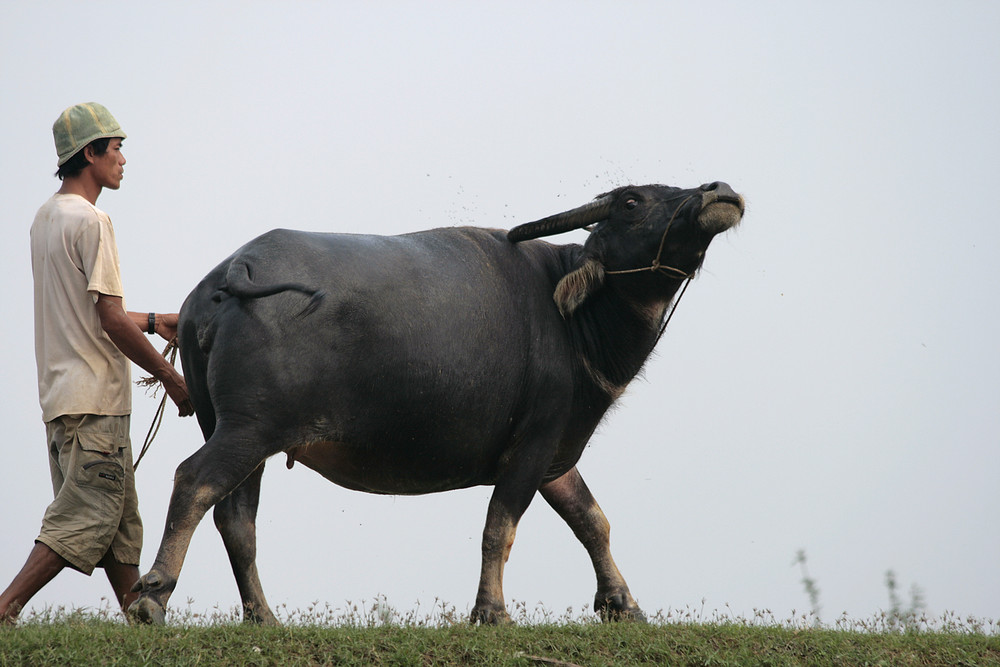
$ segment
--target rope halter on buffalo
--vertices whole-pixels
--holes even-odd
[[[665,314],[656,341],[658,343],[677,308],[679,303],[691,281],[693,275],[679,269],[661,264],[660,259],[662,255],[666,239],[672,225],[678,214],[694,195],[688,195],[675,210],[668,222],[662,236],[657,253],[650,266],[624,270],[609,271],[605,270],[605,275],[615,275],[645,272],[661,272],[684,282],[679,295],[674,299],[671,307]]]
[[[162,421],[168,396],[165,392],[154,415],[152,423],[147,433],[141,450],[133,465],[133,469],[137,470],[141,460],[148,450],[157,434]],[[163,357],[168,359],[171,365],[175,365],[176,356],[179,348],[176,337],[168,342],[162,353]],[[151,388],[154,399],[161,383],[153,377],[148,376],[137,380],[136,384],[147,388]]]

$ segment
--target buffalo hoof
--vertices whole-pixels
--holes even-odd
[[[511,625],[513,622],[506,610],[502,607],[498,608],[475,607],[471,614],[470,623],[474,625],[490,625],[494,626],[507,625]]]
[[[128,618],[135,623],[153,625],[165,625],[165,611],[163,607],[152,599],[145,597],[141,597],[134,602],[128,609]]]
[[[243,624],[275,627],[280,626],[278,620],[267,606],[257,607],[251,604],[246,604],[243,610]]]
[[[595,601],[595,610],[603,622],[632,622],[644,624],[648,623],[646,616],[638,606],[631,600],[631,596],[627,599],[622,596],[615,596]]]
[[[612,610],[608,609],[599,611],[602,622],[632,622],[642,624],[648,624],[648,621],[643,611],[637,608],[626,610]]]

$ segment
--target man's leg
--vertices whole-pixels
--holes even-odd
[[[115,593],[115,598],[124,613],[140,594],[131,590],[134,584],[138,581],[140,574],[138,566],[123,564],[115,560],[114,556],[109,552],[99,565],[104,568],[107,577]]]
[[[21,610],[34,595],[57,575],[69,563],[44,543],[36,542],[25,564],[5,591],[0,596],[0,624],[13,624]]]

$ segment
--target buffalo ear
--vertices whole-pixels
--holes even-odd
[[[563,277],[556,286],[553,296],[555,302],[560,312],[564,318],[569,318],[591,293],[599,289],[603,284],[605,273],[603,265],[598,259],[591,257],[586,259],[581,266]]]

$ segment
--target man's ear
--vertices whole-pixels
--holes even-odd
[[[590,294],[599,289],[603,284],[605,273],[603,265],[597,258],[588,257],[581,266],[563,277],[556,286],[553,296],[555,302],[562,316],[568,319]]]

